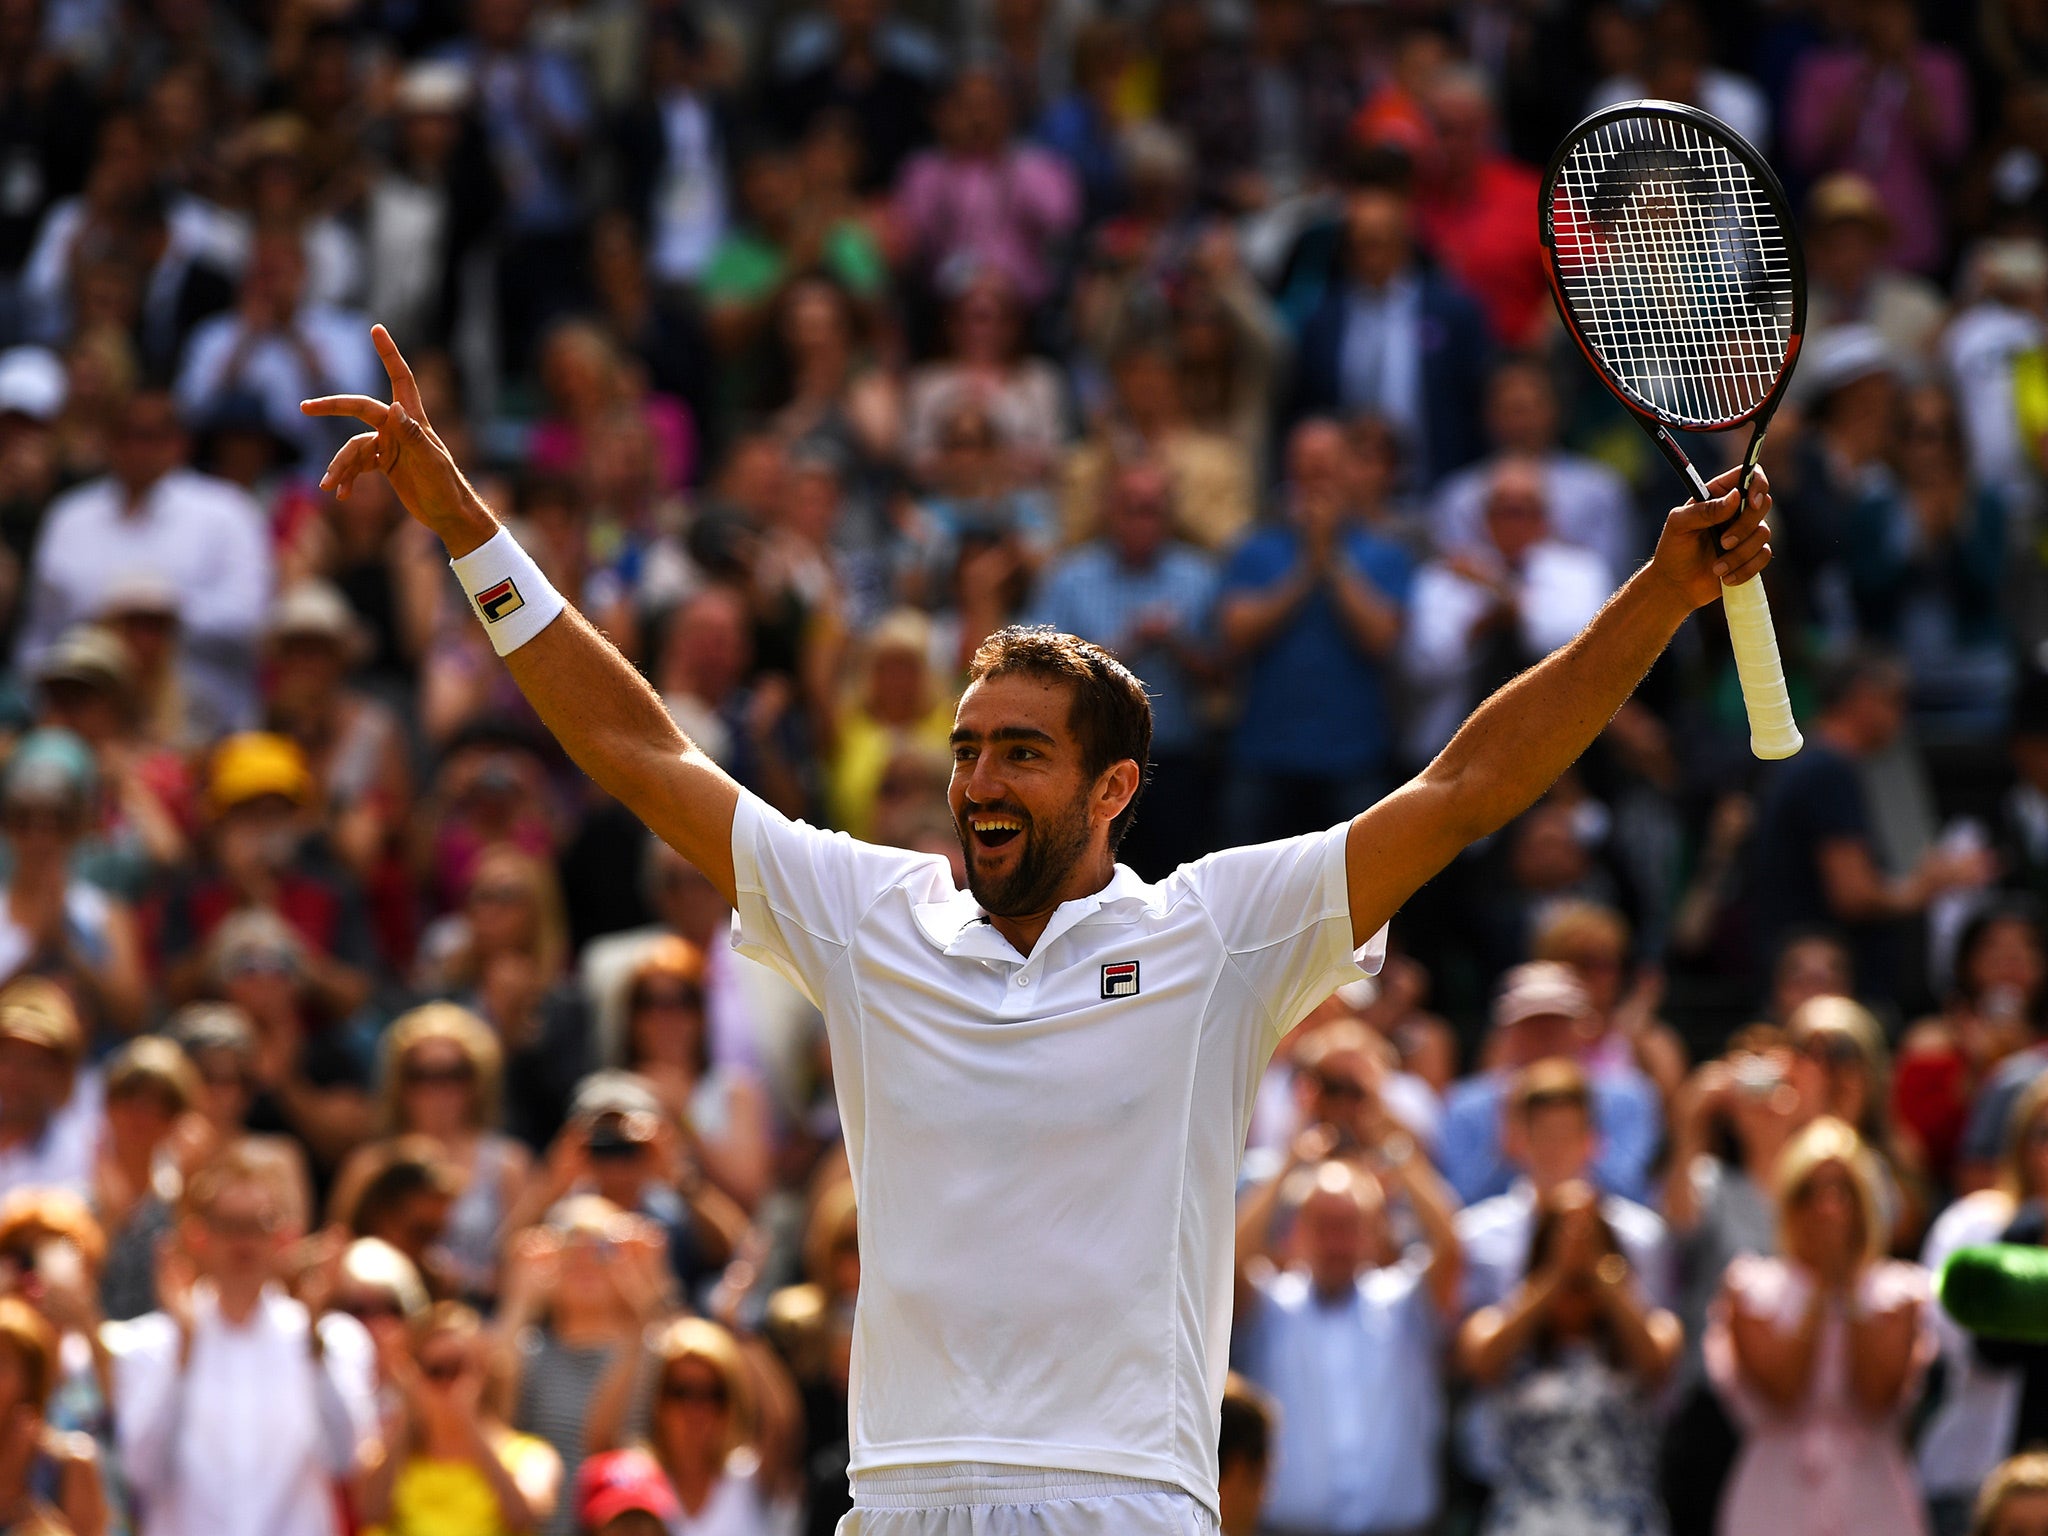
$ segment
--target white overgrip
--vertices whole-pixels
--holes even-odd
[[[1754,576],[1737,586],[1723,585],[1723,604],[1740,683],[1752,732],[1752,752],[1759,759],[1776,761],[1798,753],[1803,743],[1792,712],[1780,654],[1762,581]]]

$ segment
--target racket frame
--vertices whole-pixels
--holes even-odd
[[[1740,133],[1716,117],[1682,103],[1643,99],[1615,103],[1587,115],[1564,137],[1545,168],[1539,191],[1539,230],[1545,270],[1557,310],[1570,336],[1604,387],[1621,402],[1687,484],[1695,501],[1711,500],[1707,483],[1677,438],[1677,431],[1722,432],[1750,423],[1752,428],[1739,482],[1741,497],[1746,497],[1769,424],[1783,398],[1802,349],[1807,315],[1807,279],[1803,247],[1784,186],[1764,157]],[[1779,221],[1783,233],[1792,303],[1785,354],[1770,388],[1756,404],[1726,420],[1704,425],[1676,426],[1661,413],[1633,397],[1598,356],[1566,296],[1557,259],[1553,207],[1557,183],[1569,156],[1588,136],[1611,123],[1657,117],[1681,123],[1721,143],[1752,174]],[[1743,610],[1747,628],[1760,621],[1769,643],[1771,668],[1777,672],[1776,692],[1783,700],[1782,674],[1758,575],[1755,592],[1736,599],[1742,588],[1723,586],[1734,623],[1736,606]],[[1753,734],[1753,748],[1759,757],[1778,758],[1798,751],[1799,737],[1787,711],[1779,731]]]

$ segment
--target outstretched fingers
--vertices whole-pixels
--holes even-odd
[[[387,328],[381,324],[373,325],[371,335],[373,344],[392,384],[394,403],[403,407],[424,426],[426,421],[425,413],[414,374]]]
[[[391,407],[385,403],[364,395],[346,394],[303,400],[300,405],[302,414],[315,417],[353,417],[361,420],[374,429],[381,426]]]
[[[363,433],[350,438],[334,456],[320,482],[320,489],[332,492],[339,500],[346,500],[356,479],[376,467],[376,452],[378,437],[377,433]]]

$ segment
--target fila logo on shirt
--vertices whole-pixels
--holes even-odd
[[[1101,968],[1101,997],[1109,999],[1137,996],[1139,992],[1139,963],[1135,961],[1104,964]]]
[[[477,594],[475,600],[485,619],[493,623],[523,607],[523,600],[511,578],[507,578]]]

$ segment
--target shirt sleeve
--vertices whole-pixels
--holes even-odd
[[[855,840],[844,832],[826,832],[788,819],[753,793],[740,794],[732,829],[738,920],[733,947],[786,977],[821,1011],[825,1010],[826,980],[844,957],[861,917],[887,890],[904,885],[915,901],[938,900],[952,893],[945,861],[937,856],[878,847]]]
[[[1184,884],[1208,911],[1231,960],[1266,1010],[1268,1029],[1282,1035],[1344,983],[1378,971],[1385,957],[1387,932],[1384,927],[1361,946],[1353,943],[1346,863],[1348,822],[1317,834],[1215,853],[1175,872],[1168,884]]]
[[[185,1371],[178,1364],[176,1330],[165,1315],[157,1313],[109,1329],[113,1367],[114,1444],[123,1473],[133,1490],[146,1500],[167,1490],[173,1478],[174,1454],[182,1412]]]

